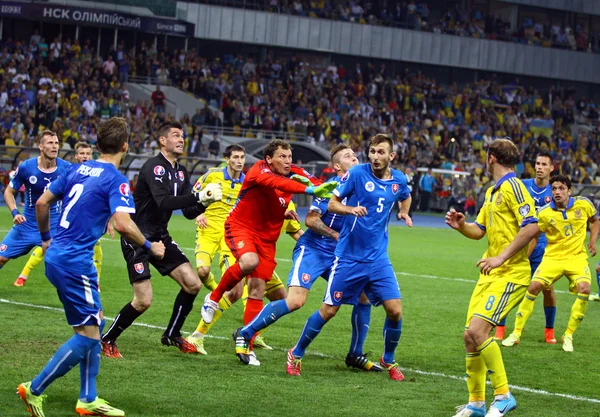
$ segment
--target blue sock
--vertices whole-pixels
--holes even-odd
[[[384,334],[384,352],[383,359],[385,363],[389,364],[394,363],[394,356],[395,350],[399,342],[400,337],[402,332],[402,320],[397,321],[393,321],[386,317],[383,330]]]
[[[600,295],[600,271],[596,271],[596,275],[598,287],[598,295]]]
[[[506,323],[507,319],[505,316],[505,319],[504,317],[498,325],[499,326],[506,326]]]
[[[34,395],[41,395],[46,388],[56,379],[64,375],[83,360],[84,356],[100,341],[92,339],[76,334],[61,346],[41,372],[33,380],[31,386],[31,390]]]
[[[352,323],[352,336],[349,354],[353,356],[359,356],[363,354],[363,346],[369,329],[371,314],[371,304],[358,304],[354,306],[351,319]]]
[[[305,325],[298,341],[296,345],[293,350],[293,355],[298,358],[302,358],[304,355],[306,349],[310,344],[318,335],[323,327],[327,323],[320,315],[319,311],[317,309],[308,319]]]
[[[282,317],[286,315],[290,312],[285,299],[281,299],[267,304],[255,318],[247,325],[242,328],[241,333],[246,339],[252,338],[256,333],[272,324]]]
[[[91,350],[89,350],[80,364],[80,394],[79,399],[85,402],[92,402],[97,398],[96,379],[99,372],[101,347],[100,340]],[[102,320],[99,328],[99,332],[101,335],[105,324],[105,320]]]
[[[546,328],[554,328],[555,319],[556,313],[556,307],[544,307],[545,316],[546,320]]]

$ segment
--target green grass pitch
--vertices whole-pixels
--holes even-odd
[[[325,280],[319,280],[313,288],[305,308],[282,319],[264,333],[266,341],[276,348],[273,352],[256,351],[262,364],[259,368],[242,366],[233,353],[232,331],[242,324],[242,306],[234,305],[212,329],[205,343],[209,356],[190,356],[160,345],[161,328],[167,325],[178,286],[172,281],[153,272],[154,304],[119,340],[119,347],[124,356],[121,360],[102,359],[98,386],[100,396],[126,411],[126,416],[199,416],[203,415],[290,416],[370,416],[441,417],[454,415],[454,407],[467,401],[462,333],[468,301],[478,275],[475,265],[485,249],[486,241],[470,241],[451,230],[422,228],[390,227],[389,253],[398,276],[403,298],[404,330],[395,356],[406,376],[406,382],[392,382],[386,374],[370,374],[347,369],[343,361],[350,342],[350,307],[345,305],[310,347],[303,361],[302,377],[289,377],[285,372],[285,352],[296,342],[306,318],[319,307],[325,288]],[[575,353],[563,353],[560,344],[551,347],[543,342],[543,307],[539,300],[520,344],[514,348],[502,350],[512,390],[518,401],[518,410],[511,415],[529,417],[600,416],[600,348],[600,303],[590,303],[586,316],[575,336]],[[31,380],[43,367],[58,347],[73,334],[67,325],[54,289],[44,276],[42,266],[33,272],[25,287],[16,289],[12,284],[26,261],[24,257],[8,263],[0,273],[0,416],[26,416],[25,406],[15,394],[18,383]],[[132,295],[118,241],[107,238],[102,241],[104,260],[101,284],[104,313],[113,318]],[[79,388],[79,370],[75,369],[47,389],[46,416],[73,416]],[[170,228],[172,235],[193,262],[194,224],[180,216],[174,216]],[[384,310],[374,307],[370,331],[365,347],[376,360],[381,354]],[[573,299],[567,292],[567,279],[558,282],[557,338],[565,328]],[[293,242],[288,236],[281,236],[278,249],[278,274],[287,282]],[[184,327],[187,332],[193,331],[199,319],[199,308],[206,292],[203,288]],[[3,207],[0,218],[0,236],[4,236],[12,224],[10,213]],[[514,311],[509,317],[509,332],[514,325]],[[488,387],[488,404],[493,395]]]

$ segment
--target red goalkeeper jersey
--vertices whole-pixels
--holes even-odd
[[[242,228],[248,230],[264,241],[274,243],[278,240],[285,217],[285,213],[294,194],[304,193],[306,186],[290,179],[272,172],[265,160],[255,163],[247,173],[236,203],[226,221],[232,229]],[[292,165],[291,175],[296,174],[309,178],[314,185],[319,185],[320,181],[298,166]]]

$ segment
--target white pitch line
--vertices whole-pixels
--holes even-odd
[[[540,395],[564,398],[578,401],[582,401],[591,403],[600,404],[600,399],[590,398],[569,394],[561,393],[557,393],[516,385],[508,385],[513,390],[526,392]],[[437,372],[426,371],[410,368],[401,367],[402,371],[421,375],[439,377],[463,382],[466,378]],[[0,303],[15,305],[59,312],[63,313],[64,309],[49,306],[18,302],[0,298]],[[306,351],[311,355],[333,359],[342,359],[344,358],[315,351]],[[164,328],[159,326],[138,322],[133,322],[134,326],[160,330],[164,330]],[[216,336],[206,335],[207,338],[222,340],[230,340],[229,338],[221,336]],[[273,346],[273,348],[279,351],[287,352],[288,349]],[[104,316],[106,320],[114,320],[113,318]],[[190,334],[187,331],[182,333]],[[486,384],[491,385],[489,381]]]

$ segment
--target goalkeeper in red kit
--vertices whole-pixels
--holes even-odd
[[[283,223],[287,219],[299,220],[298,215],[287,208],[294,194],[306,194],[327,198],[331,196],[331,191],[338,185],[335,181],[317,186],[312,184],[319,181],[312,176],[312,182],[307,177],[308,173],[295,174],[290,176],[292,168],[292,149],[288,142],[281,140],[272,140],[264,150],[264,159],[256,163],[247,173],[236,203],[225,223],[225,240],[237,262],[227,269],[216,289],[212,291],[202,308],[201,314],[206,323],[211,323],[219,301],[225,292],[234,288],[244,277],[248,277],[248,300],[244,315],[244,324],[248,323],[263,309],[263,299],[266,283],[272,276],[276,266],[275,257],[276,245]]]

